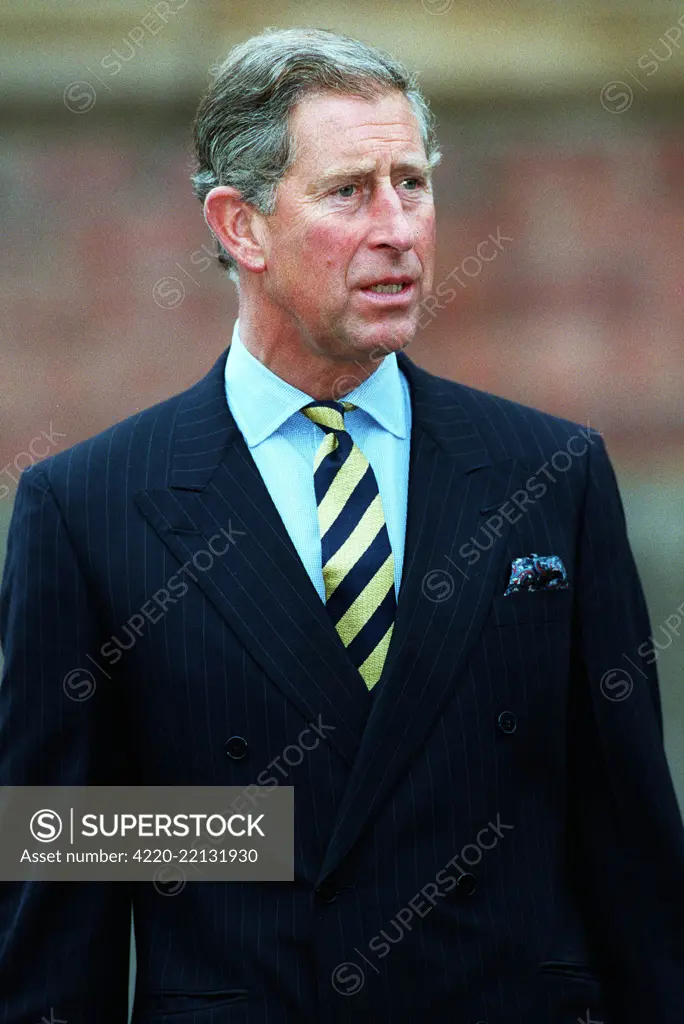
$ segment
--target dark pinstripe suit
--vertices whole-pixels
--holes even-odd
[[[16,498],[0,605],[5,674],[0,692],[0,783],[5,784],[147,784],[246,785],[268,776],[295,788],[295,883],[189,883],[177,897],[162,897],[150,883],[0,883],[0,1011],[7,1024],[35,1024],[51,1012],[72,1024],[124,1024],[130,903],[134,904],[138,963],[134,1024],[453,1022],[457,1024],[571,1024],[587,1018],[611,1024],[681,1024],[684,1019],[684,834],[664,752],[656,673],[636,651],[651,632],[613,473],[599,434],[583,437],[578,425],[433,376],[398,355],[410,383],[413,414],[406,555],[395,630],[383,677],[370,695],[349,660],[280,520],[225,402],[224,354],[193,388],[23,472]],[[562,557],[572,589],[504,596],[512,559],[534,552]],[[89,655],[108,668],[87,702],[67,700],[61,680]],[[174,597],[130,646],[123,626],[144,604]],[[202,572],[190,561],[221,528],[234,531],[234,542]],[[309,723],[323,724],[325,738],[301,760],[281,756]],[[601,679],[625,663],[624,654],[636,662],[632,691],[623,699]]]

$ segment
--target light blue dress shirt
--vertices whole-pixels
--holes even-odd
[[[313,477],[314,456],[324,437],[323,430],[298,411],[313,399],[275,374],[251,354],[239,338],[239,320],[236,320],[225,368],[225,386],[227,402],[284,525],[321,600],[325,602],[320,533]],[[345,423],[353,440],[369,461],[377,480],[395,565],[395,592],[398,596],[403,564],[407,511],[411,416],[409,384],[399,367],[395,352],[383,357],[374,372],[343,398],[359,407],[345,416]]]

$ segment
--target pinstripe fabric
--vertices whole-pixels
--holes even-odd
[[[430,375],[400,354],[413,409],[406,557],[393,636],[381,679],[371,695],[347,657],[264,486],[224,400],[224,353],[204,379],[187,391],[23,472],[17,491],[0,596],[0,633],[5,659],[0,695],[0,784],[290,785],[295,793],[295,882],[188,884],[179,896],[163,897],[147,884],[0,883],[0,1019],[6,1024],[35,1024],[51,1014],[72,1024],[121,1024],[125,1019],[130,904],[134,909],[138,963],[134,1024],[476,1024],[575,1024],[590,1017],[608,1024],[680,1024],[684,1017],[683,881],[684,833],[665,757],[655,665],[644,660],[628,700],[606,700],[600,680],[651,634],[628,540],[613,472],[599,435],[582,440],[579,426]],[[533,551],[563,558],[572,590],[503,597],[511,560]],[[63,677],[77,666],[90,670],[96,689],[85,702],[67,698]],[[223,527],[235,540],[207,566],[208,543]],[[242,760],[227,757],[225,742],[236,734],[248,741]],[[350,963],[362,982],[350,995]]]
[[[368,688],[372,689],[380,677],[391,639],[396,611],[394,584],[395,567],[378,486],[372,467],[359,447],[355,445],[346,429],[345,416],[357,408],[352,402],[319,401],[310,403],[300,411],[322,429],[325,435],[315,455],[313,471],[322,549],[322,570],[326,592],[326,607],[349,656],[358,669]]]

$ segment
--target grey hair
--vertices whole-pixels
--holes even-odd
[[[430,169],[442,159],[435,135],[436,121],[418,85],[415,75],[393,57],[359,40],[323,29],[301,28],[283,29],[269,28],[233,48],[224,62],[210,69],[214,79],[201,100],[192,124],[197,168],[191,177],[194,194],[203,203],[210,190],[219,184],[235,187],[244,200],[265,216],[274,213],[277,185],[296,159],[295,142],[289,131],[289,118],[294,106],[306,96],[330,90],[371,100],[393,91],[403,92],[415,113]],[[218,259],[239,288],[238,264],[215,237]]]

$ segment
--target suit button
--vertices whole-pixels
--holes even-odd
[[[320,901],[329,904],[335,902],[338,895],[338,891],[330,879],[328,879],[321,884],[315,891],[317,896]]]
[[[516,717],[511,711],[503,711],[498,717],[498,727],[505,733],[514,733],[517,724]]]
[[[243,758],[247,754],[248,744],[244,737],[236,735],[229,738],[225,745],[226,754],[233,759],[238,760]]]
[[[471,895],[474,891],[476,887],[476,877],[471,873],[467,872],[461,875],[460,875],[457,881],[457,886],[459,894],[464,895]]]

